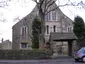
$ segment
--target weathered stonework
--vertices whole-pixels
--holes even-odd
[[[63,13],[58,7],[56,10],[55,9],[56,15],[56,20],[52,20],[52,17],[50,17],[50,20],[46,20],[45,18],[45,24],[46,28],[45,35],[45,40],[46,44],[48,41],[51,45],[51,47],[55,52],[59,52],[60,50],[58,49],[61,49],[61,47],[63,51],[62,51],[64,54],[63,50],[64,51],[67,53],[69,53],[67,51],[68,49],[68,45],[67,41],[63,41],[63,44],[60,40],[60,42],[53,41],[50,37],[51,33],[54,33],[54,25],[56,28],[55,29],[55,33],[66,33],[73,32],[73,23],[71,19],[69,18],[64,14]],[[24,49],[31,49],[32,41],[31,43],[31,38],[32,34],[31,36],[32,29],[32,27],[31,29],[33,19],[37,17],[39,18],[39,16],[37,6],[35,6],[35,7],[31,13],[26,16],[16,24],[14,25],[12,29],[13,29],[13,45],[12,49],[17,49],[15,50]],[[22,26],[26,26],[27,28],[27,33],[25,37],[22,37],[22,36],[20,32],[21,32],[21,28]],[[29,47],[25,48],[21,48],[21,44],[22,42],[25,43],[23,42],[27,43],[27,46]],[[57,7],[57,6],[58,5],[54,4],[48,9],[51,10],[55,7]],[[47,35],[47,26],[49,26],[49,32]],[[52,15],[52,12],[54,11],[50,12],[50,15]]]

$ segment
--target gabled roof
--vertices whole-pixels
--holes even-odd
[[[31,18],[32,19],[37,16],[38,16],[36,12],[38,11],[37,6],[35,6],[33,10],[28,14],[24,17],[18,22],[14,25],[13,25],[12,29],[13,28],[20,24],[21,23],[26,23],[24,22],[28,23],[26,22],[31,22]]]
[[[65,33],[60,33],[54,32],[50,34],[50,39],[57,41],[63,41],[70,40],[74,40],[78,39],[76,36],[73,32]]]
[[[22,22],[23,22],[26,17],[28,21],[26,21],[30,23],[32,21],[30,19],[35,17],[38,16],[39,16],[37,5],[36,5],[30,14],[27,15],[18,22],[13,26],[14,28],[17,24],[18,25]],[[59,14],[60,20],[57,21],[60,21],[62,19],[64,21],[68,24],[71,24],[72,22],[72,20],[65,15],[60,9],[59,6],[56,10]],[[57,4],[55,2],[52,6],[51,8],[50,6],[50,10],[53,8],[57,7]],[[37,15],[37,13],[38,13],[38,14]]]

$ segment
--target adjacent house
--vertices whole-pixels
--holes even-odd
[[[12,45],[11,41],[7,40],[3,41],[3,38],[2,41],[0,44],[0,49],[3,50],[11,50],[12,49]]]
[[[63,54],[65,53],[63,52],[68,53],[68,49],[70,51],[72,51],[72,42],[77,39],[77,38],[73,32],[73,21],[69,18],[58,8],[57,9],[52,11],[45,16],[45,25],[46,29],[45,34],[45,40],[46,44],[48,41],[51,45],[52,50],[53,49],[56,54]],[[35,7],[31,13],[26,16],[17,23],[12,27],[13,35],[12,37],[13,39],[12,49],[17,49],[15,50],[22,49],[31,49],[32,42],[31,41],[31,35],[32,29],[31,25],[32,27],[32,22],[34,19],[34,18],[38,17],[39,19],[39,15],[38,10],[36,5]],[[56,3],[55,2],[49,9],[50,11],[53,7],[57,7]],[[70,52],[69,55],[71,55]]]

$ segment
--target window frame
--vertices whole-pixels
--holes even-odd
[[[53,31],[56,32],[56,25],[53,26]]]
[[[28,48],[28,44],[26,43],[21,43],[21,48]]]
[[[49,34],[49,25],[46,26],[47,33],[45,34]]]
[[[21,36],[27,36],[27,26],[22,26],[21,29]]]

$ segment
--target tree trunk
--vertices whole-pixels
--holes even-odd
[[[39,10],[39,14],[41,22],[41,32],[40,36],[39,43],[40,48],[43,48],[45,43],[45,37],[44,39],[45,33],[45,23],[44,16],[45,16],[43,12],[41,11],[43,10]]]

